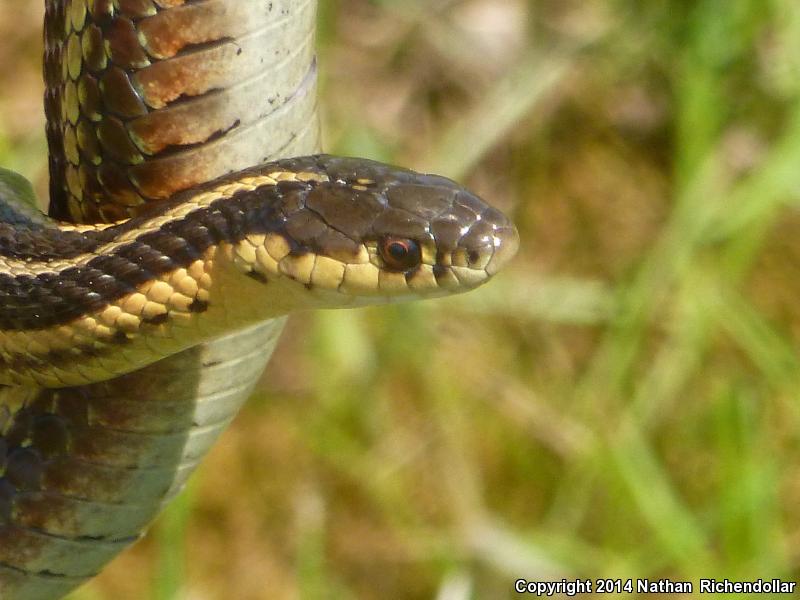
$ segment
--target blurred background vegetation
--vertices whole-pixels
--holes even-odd
[[[321,96],[327,150],[387,160],[460,178],[515,217],[524,243],[516,263],[487,287],[461,298],[369,310],[308,314],[293,319],[255,395],[194,478],[188,492],[162,517],[145,540],[123,556],[72,600],[331,598],[512,598],[514,580],[571,577],[800,578],[800,212],[800,3],[790,0],[323,0],[320,15]],[[45,190],[45,151],[40,103],[40,1],[4,0],[0,6],[0,163],[29,175]]]

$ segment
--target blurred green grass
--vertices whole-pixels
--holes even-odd
[[[796,205],[800,186],[800,6],[792,0],[566,0],[461,0],[364,2],[323,1],[319,34],[327,150],[378,158],[459,177],[515,216],[524,243],[516,264],[489,286],[462,298],[378,309],[297,315],[254,397],[206,462],[186,495],[167,510],[150,535],[72,599],[76,600],[206,598],[501,598],[513,596],[513,580],[569,577],[782,579],[800,578],[800,446],[799,431],[800,245]],[[38,115],[23,111],[41,90],[18,84],[20,55],[32,74],[38,69],[38,32],[4,31],[1,20],[0,162],[43,182],[44,163]]]

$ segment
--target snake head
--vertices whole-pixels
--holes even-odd
[[[279,198],[274,206],[279,218],[272,220],[278,224],[264,239],[267,258],[259,268],[268,279],[278,275],[305,286],[317,300],[314,306],[349,306],[454,294],[472,289],[486,282],[515,255],[519,242],[517,230],[506,216],[452,180],[440,176],[423,174],[362,159],[342,158],[322,155],[273,163],[269,176],[280,181]]]

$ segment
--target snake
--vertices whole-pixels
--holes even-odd
[[[30,600],[60,598],[98,573],[109,560],[138,539],[161,508],[181,490],[187,478],[254,388],[288,314],[317,309],[344,308],[452,295],[487,283],[515,254],[520,240],[515,226],[504,214],[453,180],[364,159],[321,154],[316,113],[315,2],[290,0],[50,0],[45,2],[45,107],[50,173],[49,214],[39,213],[30,183],[8,170],[0,175],[0,598]]]

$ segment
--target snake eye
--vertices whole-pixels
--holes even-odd
[[[389,269],[396,271],[407,271],[416,267],[421,263],[421,251],[419,245],[416,241],[405,238],[385,238],[379,242],[379,252],[381,257]]]

